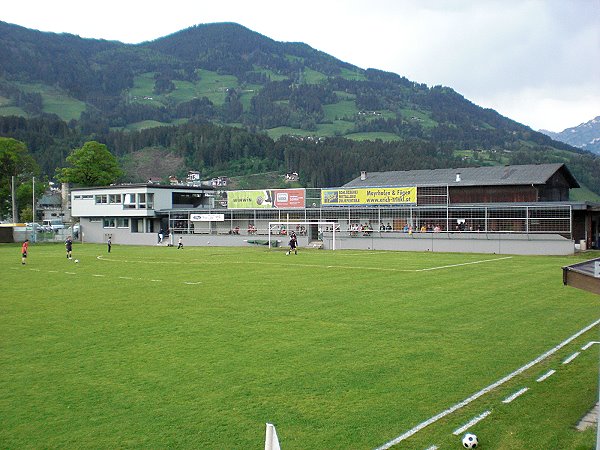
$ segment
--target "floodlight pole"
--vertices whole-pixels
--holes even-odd
[[[34,243],[36,239],[36,222],[35,215],[36,211],[35,200],[35,177],[32,177],[32,235],[31,239]]]

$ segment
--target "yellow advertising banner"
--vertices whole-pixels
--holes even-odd
[[[398,204],[417,204],[417,187],[391,187],[389,188],[367,188],[345,189],[322,189],[321,194],[321,201],[323,206],[344,206],[351,205],[368,206]]]

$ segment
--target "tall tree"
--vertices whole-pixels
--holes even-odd
[[[31,182],[31,177],[39,174],[39,168],[24,143],[15,139],[11,138],[0,137],[0,215],[4,217],[10,215],[12,208],[12,198],[11,193],[12,177],[15,176],[15,182],[17,186],[26,181]],[[17,216],[12,218],[14,221],[18,220]],[[23,207],[26,205],[16,205]]]
[[[62,182],[71,183],[80,186],[98,186],[107,185],[115,182],[123,173],[115,157],[108,149],[106,145],[93,141],[88,141],[80,148],[74,149],[67,158],[70,167],[57,169],[57,179]]]

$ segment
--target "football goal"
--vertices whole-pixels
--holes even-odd
[[[278,243],[272,244],[284,235],[286,240],[289,239],[289,234],[293,231],[299,236],[307,236],[311,239],[319,241],[323,241],[323,232],[332,232],[332,250],[336,250],[336,233],[339,232],[339,224],[335,222],[317,221],[280,221],[276,222],[269,222],[268,235],[269,248],[275,247]]]

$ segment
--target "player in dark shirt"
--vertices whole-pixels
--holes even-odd
[[[68,236],[65,242],[66,253],[67,259],[72,259],[72,244],[73,244],[71,236]]]
[[[295,233],[293,232],[291,233],[289,244],[289,251],[285,254],[288,255],[293,252],[297,255],[297,238]]]

